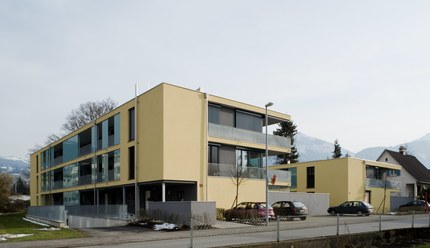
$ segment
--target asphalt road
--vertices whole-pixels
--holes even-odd
[[[113,247],[118,248],[157,247],[191,247],[191,231],[177,231],[173,232],[155,231],[138,227],[121,227],[119,228],[110,228],[84,229],[93,237],[75,239],[43,241],[0,243],[0,247],[11,247],[18,248],[41,247],[45,248],[54,247],[102,247],[106,248]],[[304,221],[297,220],[293,221],[280,221],[279,240],[286,240],[307,239],[315,237],[320,237],[333,236],[337,234],[348,234],[378,231],[380,227],[379,216],[375,215],[366,217],[350,216],[339,216],[339,227],[337,227],[338,218],[334,216],[318,216],[310,217]],[[220,222],[216,224],[220,228],[205,230],[193,231],[193,247],[214,247],[228,245],[235,245],[265,242],[272,242],[277,240],[277,225],[276,221],[272,221],[268,226],[261,225],[259,226],[227,222]],[[385,230],[416,227],[430,227],[430,221],[428,213],[415,216],[414,222],[411,215],[387,215],[381,216],[381,230]]]
[[[414,221],[412,221],[412,215],[404,215],[400,216],[381,216],[381,226],[380,228],[379,216],[357,217],[359,216],[339,216],[339,230],[337,227],[337,217],[330,216],[312,217],[305,221],[284,221],[280,222],[279,240],[286,240],[306,239],[316,237],[323,237],[337,235],[359,233],[374,231],[395,229],[417,227],[429,227],[429,215],[416,215]],[[193,247],[213,247],[229,245],[235,245],[265,242],[272,242],[277,240],[276,222],[272,222],[269,227],[261,226],[254,227],[254,226],[220,230],[209,230],[195,231],[193,239]],[[143,247],[152,247],[156,248],[167,247],[191,247],[191,239],[189,237],[173,239],[110,245],[108,244],[96,246],[105,248],[116,247],[128,247],[132,248]],[[239,230],[243,228],[248,230]],[[88,248],[95,246],[87,246]]]

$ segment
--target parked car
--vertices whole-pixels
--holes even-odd
[[[359,216],[365,215],[367,216],[373,213],[373,206],[366,202],[362,201],[348,201],[343,203],[338,206],[328,208],[327,212],[332,215],[336,215],[339,213],[340,215],[345,214],[356,214]]]
[[[265,218],[266,216],[266,206],[265,202],[242,202],[237,205],[233,208],[225,211],[224,215],[227,221],[229,221],[233,219],[244,219],[261,218]],[[274,214],[273,209],[270,205],[268,211],[269,218],[274,218]]]
[[[288,221],[289,220],[293,220],[295,218],[299,218],[304,221],[307,217],[308,213],[308,209],[303,203],[296,201],[278,201],[271,205],[275,214],[275,216],[286,217]]]
[[[400,206],[399,209],[400,212],[417,211],[425,211],[426,209],[425,204],[426,204],[424,200],[414,200]],[[430,209],[430,205],[428,202],[427,204],[427,211],[429,211]]]

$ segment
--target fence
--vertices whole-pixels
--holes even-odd
[[[369,232],[380,232],[384,230],[389,230],[405,228],[430,228],[430,214],[425,214],[417,215],[413,213],[412,215],[402,215],[398,216],[382,215],[372,215],[368,217],[354,216],[323,216],[311,217],[304,221],[297,219],[292,220],[289,216],[270,221],[266,226],[265,220],[260,218],[240,219],[232,222],[228,221],[219,221],[215,224],[211,226],[200,226],[198,221],[192,220],[192,224],[190,230],[190,247],[215,247],[232,246],[243,247],[260,243],[271,243],[295,239],[303,239],[317,237],[337,236]],[[272,245],[269,247],[278,247]],[[400,220],[395,218],[401,218]]]
[[[60,222],[66,222],[66,217],[65,206],[29,206],[27,211],[27,215],[48,220]]]
[[[28,207],[27,214],[28,218],[35,218],[40,221],[51,225],[60,226],[64,226],[70,224],[68,221],[71,216],[81,217],[87,218],[86,222],[90,224],[96,222],[95,219],[109,219],[114,220],[114,219],[123,221],[122,223],[131,219],[131,215],[127,211],[127,205],[90,205],[72,206],[57,205],[53,206],[32,206]],[[104,224],[104,222],[96,221],[102,223],[97,225],[108,225],[110,223]],[[82,222],[82,218],[81,218],[80,222]]]
[[[127,205],[79,205],[77,206],[66,206],[67,214],[70,215],[97,218],[108,218],[115,219],[128,220],[132,218],[127,211]]]

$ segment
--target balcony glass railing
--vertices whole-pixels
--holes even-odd
[[[366,178],[366,188],[379,188],[396,189],[400,189],[400,181],[396,179],[388,179],[384,181],[385,180],[376,179]]]
[[[208,168],[208,176],[231,177],[236,177],[242,174],[244,178],[259,179],[265,179],[265,169],[263,168],[249,167],[243,168],[243,170],[238,169],[235,165],[218,164],[209,163]],[[287,171],[277,170],[268,170],[268,175],[269,181],[276,174],[276,182],[280,182],[289,183],[291,182],[291,172]]]
[[[209,123],[209,136],[214,137],[232,140],[236,140],[255,143],[261,144],[265,144],[266,140],[265,133],[256,132],[243,129],[236,128],[228,126],[220,125],[212,123]],[[272,146],[283,147],[287,148],[291,146],[291,139],[285,137],[272,135],[268,134],[268,145]]]

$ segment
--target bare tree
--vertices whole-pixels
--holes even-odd
[[[10,204],[11,203],[9,198],[10,194],[10,190],[13,182],[13,177],[9,174],[4,173],[0,173],[0,212],[5,212],[9,210]]]
[[[232,205],[232,208],[238,204],[239,189],[240,185],[248,179],[248,174],[246,169],[239,165],[238,165],[233,168],[231,172],[231,177],[232,181],[236,188],[236,193],[235,198]]]
[[[66,122],[63,124],[62,129],[68,132],[74,131],[96,119],[101,116],[113,110],[117,105],[112,99],[108,98],[105,100],[93,102],[89,102],[81,104],[78,108],[72,111],[66,118]],[[58,135],[56,134],[50,134],[47,138],[44,144],[48,145],[60,139],[63,134]],[[29,155],[39,150],[45,146],[37,144],[33,146],[35,147],[29,149]]]
[[[82,104],[78,108],[74,110],[66,117],[66,121],[63,125],[63,130],[70,132],[74,131],[96,119],[105,114],[111,111],[115,108],[117,104],[112,99],[108,98],[108,99],[100,101],[93,102],[89,102]]]

